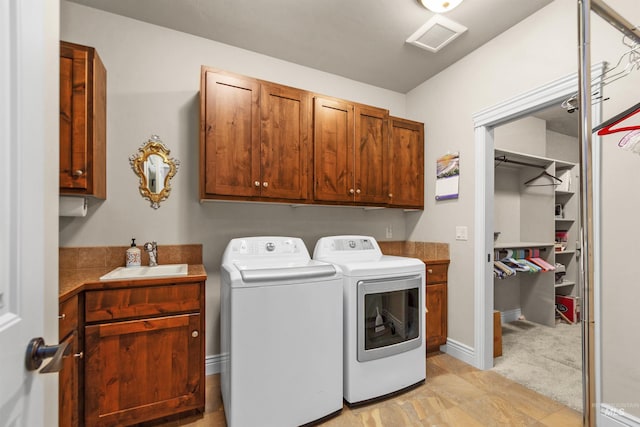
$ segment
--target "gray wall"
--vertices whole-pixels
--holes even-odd
[[[474,143],[473,114],[555,80],[577,72],[577,3],[573,0],[556,0],[548,6],[502,34],[407,94],[407,112],[425,123],[426,193],[425,215],[407,235],[412,240],[428,239],[450,243],[451,265],[449,272],[449,338],[474,348],[474,273],[470,266],[473,259],[476,234],[474,228]],[[635,303],[640,297],[632,261],[640,234],[640,230],[627,220],[640,210],[640,193],[637,188],[640,177],[640,157],[615,148],[622,134],[604,138],[603,150],[602,262],[600,266],[603,286],[602,311],[603,347],[603,400],[639,417],[640,375],[635,359],[640,350],[640,344],[631,331],[638,325]],[[448,151],[459,150],[461,168],[460,199],[453,201],[435,203],[433,196],[435,158]],[[592,13],[592,63],[607,61],[615,65],[626,47],[621,43],[621,34]],[[611,98],[603,104],[605,119],[639,102],[640,72],[635,73],[606,87],[606,96]],[[640,22],[640,11],[636,0],[606,0],[608,4],[634,23]],[[455,241],[456,225],[469,226],[469,241]]]
[[[335,234],[367,234],[386,241],[386,228],[391,227],[394,240],[405,240],[405,218],[415,214],[396,209],[366,210],[347,207],[292,207],[288,205],[220,202],[199,203],[198,181],[200,65],[207,65],[296,87],[389,109],[392,115],[405,116],[404,95],[182,33],[64,1],[61,5],[61,39],[95,47],[107,68],[107,201],[90,201],[88,216],[75,218],[60,217],[60,246],[126,245],[133,236],[141,243],[155,239],[159,245],[170,244],[203,243],[204,266],[209,276],[207,283],[207,355],[219,354],[219,268],[223,251],[231,238],[254,235],[289,235],[303,238],[311,253],[319,236]],[[172,183],[172,194],[156,211],[139,195],[137,178],[130,168],[128,159],[152,133],[159,135],[171,151],[171,156],[181,161],[181,166]]]

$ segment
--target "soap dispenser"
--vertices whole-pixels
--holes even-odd
[[[126,267],[137,267],[141,266],[141,250],[136,246],[135,242],[135,238],[132,239],[131,247],[127,249],[126,254]]]

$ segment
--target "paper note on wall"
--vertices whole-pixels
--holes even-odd
[[[441,200],[454,199],[458,198],[459,192],[459,176],[460,172],[459,167],[459,152],[449,153],[437,159],[437,172],[436,181],[435,200]]]

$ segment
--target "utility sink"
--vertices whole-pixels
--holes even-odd
[[[100,277],[100,280],[129,279],[143,279],[161,277],[182,276],[186,276],[188,271],[188,264],[164,264],[151,267],[152,266],[128,267],[119,267]]]

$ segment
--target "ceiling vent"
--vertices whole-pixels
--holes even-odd
[[[406,40],[406,42],[431,52],[437,52],[467,30],[467,28],[441,15],[436,14]]]

